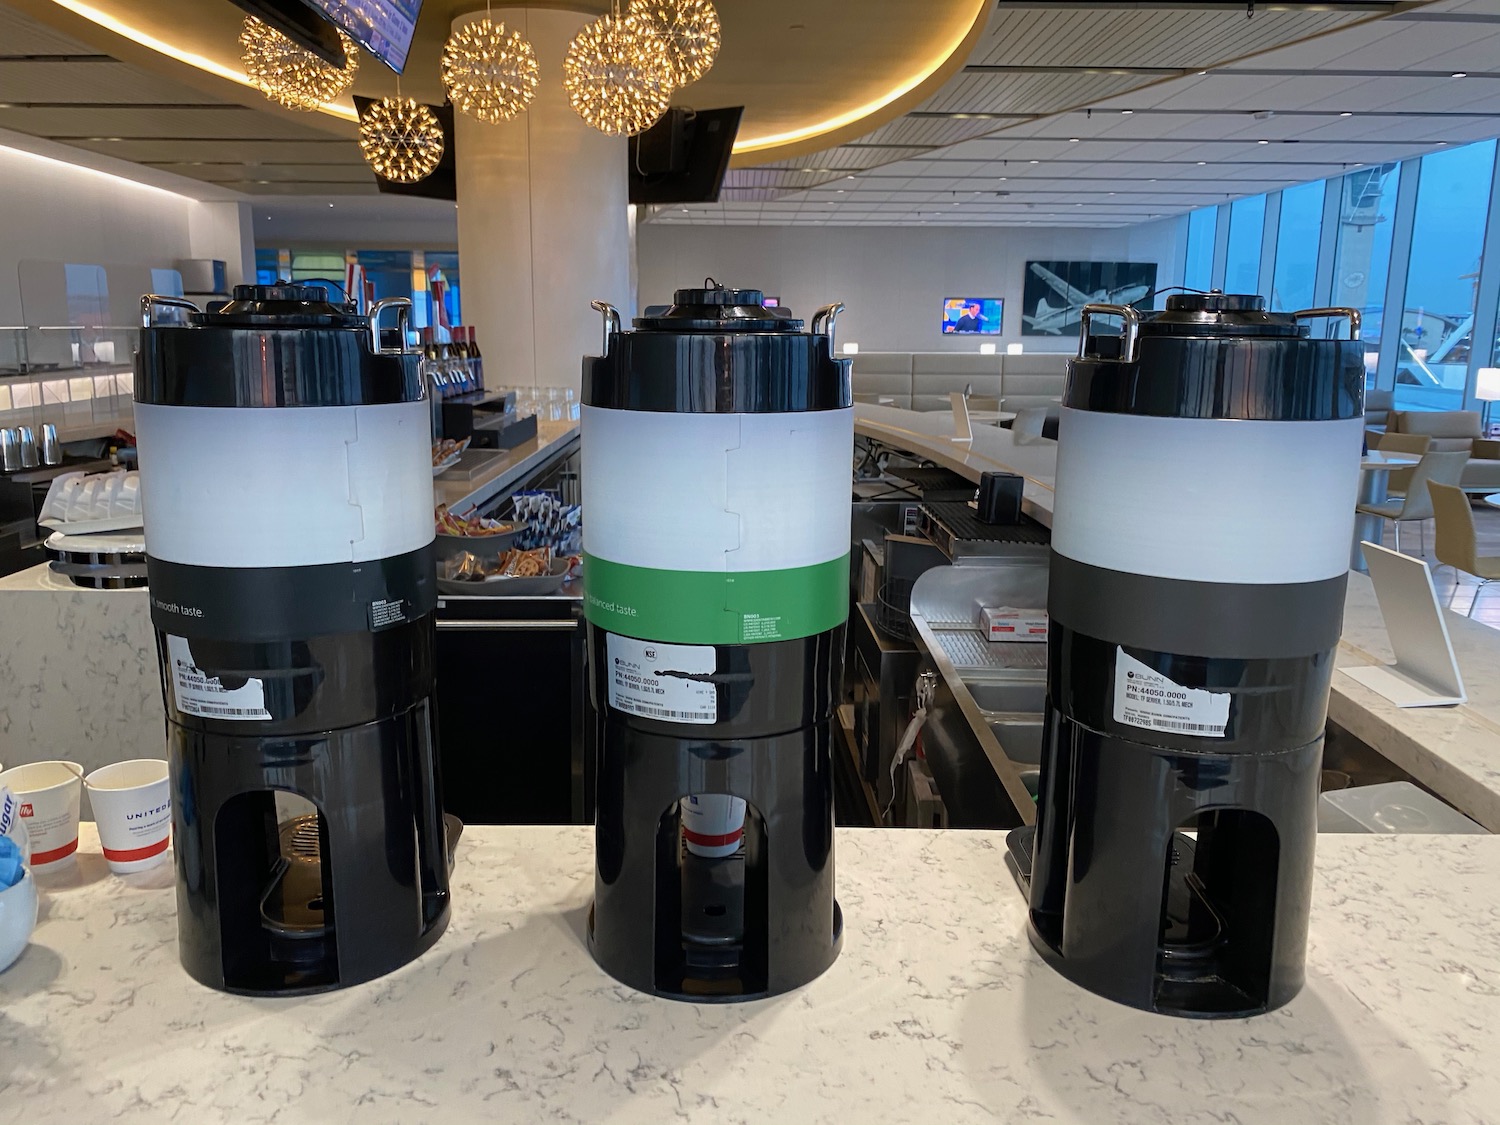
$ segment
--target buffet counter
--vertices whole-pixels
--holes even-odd
[[[1329,717],[1491,832],[1500,832],[1500,631],[1448,611],[1447,623],[1469,696],[1467,706],[1402,709],[1347,676],[1334,675]],[[951,412],[919,412],[856,404],[856,434],[931,460],[976,482],[983,471],[1008,471],[1024,476],[1023,511],[1044,525],[1051,527],[1057,443],[1047,438],[1020,436],[994,426],[974,426],[971,443],[956,442]],[[1367,575],[1351,571],[1346,599],[1343,636],[1336,661],[1342,667],[1394,660],[1371,583]]]
[[[584,928],[593,886],[593,831],[587,828],[469,828],[459,844],[451,926],[430,952],[388,977],[341,992],[299,999],[251,999],[214,993],[191,981],[178,965],[171,865],[123,878],[108,875],[90,825],[72,878],[48,886],[34,943],[0,980],[0,1096],[26,1124],[183,1121],[461,1125],[477,1121],[866,1123],[1044,1121],[1059,1123],[1349,1125],[1404,1121],[1492,1123],[1500,1092],[1493,1047],[1500,1006],[1500,844],[1490,837],[1320,836],[1305,989],[1285,1008],[1251,1020],[1191,1021],[1138,1012],[1082,991],[1046,967],[1027,947],[1023,902],[1005,869],[1001,833],[839,830],[838,893],[846,924],[842,955],[824,976],[791,995],[747,1004],[687,1005],[636,994],[602,974],[585,948]]]

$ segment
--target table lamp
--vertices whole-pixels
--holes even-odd
[[[1487,436],[1489,431],[1489,409],[1492,402],[1500,399],[1500,367],[1486,367],[1478,370],[1475,389],[1475,397],[1484,403],[1483,412],[1483,431]]]

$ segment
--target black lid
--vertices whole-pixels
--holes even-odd
[[[674,304],[658,314],[635,319],[635,330],[620,330],[611,309],[605,356],[584,358],[583,404],[592,407],[678,413],[767,413],[848,409],[852,404],[852,361],[833,356],[832,312],[828,310],[828,331],[803,332],[803,322],[784,307],[764,308],[762,290],[725,287],[708,278],[703,288],[677,289]],[[824,313],[812,318],[816,330]]]
[[[425,397],[417,355],[373,350],[369,320],[349,305],[330,304],[322,287],[285,284],[235,286],[232,300],[213,311],[191,313],[186,324],[151,323],[143,328],[136,363],[135,400],[140,403],[200,407],[299,407],[373,405],[418,401]]]
[[[1088,336],[1079,359],[1071,360],[1063,404],[1070,409],[1176,418],[1293,421],[1352,420],[1363,416],[1364,346],[1359,340],[1311,339],[1309,325],[1292,313],[1267,311],[1264,296],[1212,292],[1169,295],[1164,310],[1140,314],[1140,340],[1129,359],[1124,355],[1125,336]]]
[[[192,318],[193,323],[205,326],[276,325],[281,326],[359,326],[365,322],[350,306],[335,305],[327,301],[325,290],[320,287],[282,283],[274,285],[238,285],[234,287],[232,300],[212,312],[195,314]]]
[[[1165,309],[1142,317],[1142,335],[1243,336],[1308,336],[1308,326],[1299,322],[1289,313],[1273,313],[1266,310],[1266,299],[1260,295],[1211,292],[1178,294],[1167,297]]]
[[[731,288],[720,285],[709,278],[703,288],[679,289],[675,291],[673,304],[661,315],[635,318],[634,325],[639,330],[681,332],[797,332],[803,328],[803,321],[793,318],[790,309],[764,306],[764,293],[760,290]]]

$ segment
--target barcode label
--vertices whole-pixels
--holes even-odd
[[[1175,730],[1185,732],[1204,732],[1211,731],[1222,736],[1223,730],[1210,724],[1175,721],[1168,719],[1157,719],[1154,724],[1157,729],[1168,730]]]
[[[269,718],[268,714],[262,709],[231,707],[185,701],[185,705],[181,709],[188,713],[206,716],[237,717],[259,719]]]
[[[185,714],[236,721],[263,721],[273,718],[265,707],[263,682],[255,677],[247,678],[241,686],[226,688],[219,678],[201,669],[194,663],[190,642],[184,638],[168,635],[167,640],[168,656],[171,666],[174,706]]]
[[[696,722],[701,721],[702,713],[697,711],[681,711],[658,707],[643,703],[639,703],[626,700],[620,708],[645,717]]]
[[[609,663],[609,704],[618,710],[643,717],[699,725],[717,722],[718,709],[717,686],[710,678],[715,670],[717,656],[713,646],[662,644],[607,634],[606,652]]]
[[[1229,720],[1231,694],[1183,686],[1126,653],[1122,647],[1117,646],[1114,682],[1113,716],[1116,722],[1151,730],[1224,738]]]

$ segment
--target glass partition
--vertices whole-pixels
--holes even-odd
[[[1253,294],[1260,293],[1259,278],[1265,222],[1266,195],[1262,194],[1237,200],[1231,205],[1229,234],[1226,264],[1225,289],[1226,293]]]
[[[1422,158],[1403,313],[1399,329],[1395,392],[1397,409],[1456,410],[1462,407],[1471,351],[1483,243],[1485,235],[1496,144],[1493,140],[1434,153]],[[1494,343],[1485,340],[1484,353],[1490,353]]]
[[[1317,267],[1324,206],[1325,182],[1319,181],[1286,189],[1282,192],[1274,269],[1269,302],[1272,309],[1290,311],[1310,308],[1315,305]]]
[[[1399,163],[1389,163],[1348,173],[1341,181],[1329,181],[1339,186],[1340,198],[1332,278],[1331,305],[1354,308],[1362,310],[1367,374],[1373,378],[1378,362],[1385,319],[1383,315],[1389,274],[1397,194],[1401,176]]]
[[[1206,291],[1212,287],[1213,265],[1218,207],[1206,207],[1194,211],[1189,214],[1183,286],[1188,289]]]

